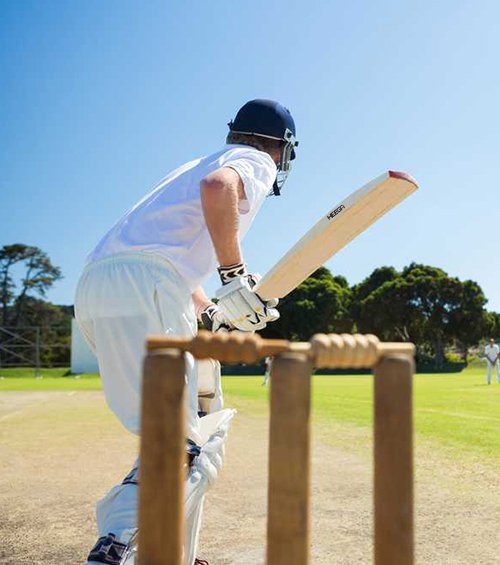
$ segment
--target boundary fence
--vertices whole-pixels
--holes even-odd
[[[0,368],[13,367],[33,367],[37,375],[42,367],[65,367],[70,365],[71,339],[71,332],[70,327],[62,325],[55,326],[26,326],[18,327],[0,326]]]

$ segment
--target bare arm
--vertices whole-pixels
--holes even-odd
[[[192,294],[192,298],[194,305],[197,319],[201,320],[201,314],[206,308],[212,304],[212,301],[208,297],[202,287],[197,287]]]
[[[239,200],[245,198],[243,183],[237,172],[228,167],[224,167],[204,177],[201,183],[201,199],[204,216],[217,256],[220,266],[234,265],[243,262],[238,235],[239,214],[238,209]]]
[[[235,329],[234,327],[219,310],[217,306],[209,299],[202,287],[198,287],[192,294],[192,298],[194,303],[197,318],[204,328],[213,332],[229,332]]]

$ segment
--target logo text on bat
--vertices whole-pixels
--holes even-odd
[[[334,218],[337,215],[343,210],[345,209],[345,205],[341,205],[332,211],[327,215],[327,219],[330,220]]]

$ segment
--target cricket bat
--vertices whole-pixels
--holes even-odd
[[[410,175],[402,172],[388,171],[373,180],[351,194],[331,209],[274,265],[258,283],[254,290],[262,299],[281,298],[287,295],[311,274],[368,227],[419,188],[416,182]]]

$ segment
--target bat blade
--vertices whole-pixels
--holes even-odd
[[[311,274],[368,227],[419,188],[416,182],[409,174],[393,171],[387,171],[351,194],[330,210],[275,264],[258,283],[254,290],[264,299],[282,298],[294,289]]]

